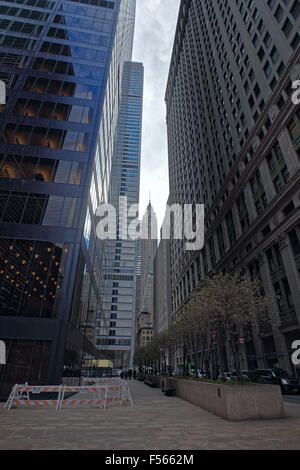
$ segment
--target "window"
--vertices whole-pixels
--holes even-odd
[[[289,237],[291,245],[293,251],[295,256],[299,256],[300,254],[300,225],[299,225],[289,233]]]
[[[291,22],[288,17],[283,25],[282,30],[286,37],[288,37],[289,36],[291,31],[293,27]]]
[[[300,136],[300,119],[297,114],[295,114],[292,120],[289,122],[288,127],[289,132],[292,140],[294,143]]]
[[[271,59],[274,64],[276,63],[279,57],[279,54],[275,46],[274,46],[270,54]]]
[[[265,54],[264,50],[261,46],[258,52],[258,57],[260,60],[261,61],[262,61],[265,55]]]
[[[278,142],[273,148],[267,158],[268,163],[272,179],[277,192],[280,192],[282,188],[286,185],[289,179],[289,173],[282,153]]]
[[[260,215],[264,210],[266,208],[268,203],[262,180],[260,175],[260,171],[258,169],[257,171],[252,179],[251,178],[250,184],[252,191],[253,198],[255,206],[256,206],[257,214]]]
[[[263,69],[265,74],[267,78],[271,75],[272,70],[270,65],[268,61],[267,61]]]
[[[291,43],[291,46],[293,50],[296,50],[300,42],[300,35],[297,33],[296,33]]]
[[[300,13],[300,4],[299,0],[295,0],[290,11],[291,15],[293,16],[296,21]]]
[[[277,72],[280,78],[282,76],[285,70],[285,66],[283,62],[281,62],[279,68],[278,66]]]
[[[274,15],[278,23],[280,23],[283,17],[284,10],[283,9],[280,5],[279,5],[276,10],[275,15]]]
[[[271,37],[269,33],[270,32],[267,32],[264,38],[264,43],[266,46],[268,48],[271,42]]]

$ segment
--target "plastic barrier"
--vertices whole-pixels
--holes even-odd
[[[63,407],[70,406],[80,407],[78,406],[94,407],[106,409],[109,404],[116,403],[122,404],[129,403],[133,405],[129,387],[126,382],[116,379],[114,385],[106,384],[107,385],[84,386],[69,386],[65,385],[57,386],[43,386],[15,385],[4,407],[9,409],[13,406],[56,406],[56,410],[61,410]],[[34,400],[30,399],[29,393],[34,394],[47,393],[58,393],[57,400]],[[65,393],[72,393],[78,395],[87,395],[83,398],[65,398]]]
[[[106,399],[106,406],[109,404],[119,402],[121,406],[124,403],[129,403],[133,406],[133,402],[132,400],[128,383],[124,380],[120,378],[96,378],[82,377],[82,385],[93,385],[100,386],[98,385],[108,386],[108,391]]]
[[[86,406],[90,407],[92,406],[106,409],[107,387],[99,387],[79,386],[81,387],[64,386],[61,397],[60,405],[59,409],[65,406]],[[89,399],[63,399],[66,392],[79,394],[81,395],[86,394],[90,394],[95,395]]]
[[[64,386],[29,386],[28,384],[20,385],[16,384],[13,388],[11,393],[4,407],[5,408],[9,409],[13,406],[56,406],[57,411],[59,409],[61,398],[61,393]],[[57,393],[58,395],[56,400],[34,400],[30,399],[30,393],[37,395],[41,393]]]
[[[124,403],[130,403],[132,406],[133,404],[128,384],[125,383],[114,386],[108,386],[108,393],[106,401],[106,404],[114,403],[119,402],[121,406]]]
[[[121,405],[127,403],[133,404],[128,384],[124,383],[120,383],[116,385],[102,385],[104,386],[96,385],[92,386],[70,387],[65,386],[62,395],[60,409],[64,406],[95,406],[100,407],[106,409],[108,405],[114,403],[118,403]],[[80,394],[89,394],[93,393],[95,397],[86,400],[82,399],[71,399],[65,400],[64,397],[65,392],[75,393]]]

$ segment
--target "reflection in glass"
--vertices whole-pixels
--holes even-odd
[[[54,307],[59,296],[63,278],[63,267],[68,250],[66,245],[64,248],[49,243],[43,242],[19,240],[0,239],[0,273],[2,274],[0,278],[0,315],[13,316],[42,317],[53,318],[56,314]]]

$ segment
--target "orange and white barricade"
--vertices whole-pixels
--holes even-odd
[[[64,386],[62,391],[60,405],[59,410],[66,406],[76,406],[74,407],[82,406],[91,407],[106,408],[107,387],[92,386],[82,386],[76,387],[68,386]],[[73,393],[77,395],[76,398],[70,399],[65,399],[65,393]],[[83,395],[87,395],[89,394],[93,396],[89,398],[87,397],[83,398]],[[78,395],[82,395],[82,398],[78,398]]]
[[[101,385],[97,384],[92,386],[70,386],[66,385],[54,386],[31,386],[27,384],[23,385],[16,384],[13,388],[11,393],[4,407],[9,410],[11,407],[26,406],[55,406],[56,410],[60,410],[64,407],[78,407],[80,406],[106,409],[109,404],[118,403],[121,405],[128,403],[133,404],[130,392],[129,386],[125,381],[117,380],[113,385],[109,384]],[[30,398],[30,395],[37,395],[42,393],[57,393],[57,399],[53,400],[38,400]],[[65,398],[66,393],[75,394],[74,398]]]
[[[114,403],[118,403],[121,405],[127,403],[133,404],[128,383],[124,380],[120,378],[82,378],[83,385],[92,384],[96,386],[103,386],[107,387],[107,392],[105,408],[106,408],[108,404]]]
[[[130,392],[129,386],[126,382],[122,381],[124,383],[120,383],[115,385],[109,385],[107,386],[108,390],[107,397],[107,405],[113,403],[119,403],[120,405],[128,403],[133,404]]]
[[[28,384],[22,385],[16,384],[13,388],[11,393],[4,407],[8,409],[8,411],[11,407],[24,406],[55,406],[58,411],[60,406],[61,396],[63,386],[29,386]],[[30,398],[30,393],[36,395],[43,393],[57,393],[57,399],[53,400],[34,400]]]

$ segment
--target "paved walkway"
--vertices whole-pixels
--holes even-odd
[[[178,398],[164,396],[159,389],[152,389],[137,381],[130,383],[134,406],[114,407],[108,410],[78,409],[65,409],[58,413],[55,409],[23,408],[4,410],[1,402],[0,407],[0,449],[19,449],[68,450],[72,449],[93,450],[196,450],[275,449],[300,450],[300,406],[292,403],[285,403],[287,418],[282,420],[240,422],[240,423],[229,422],[213,415]]]

